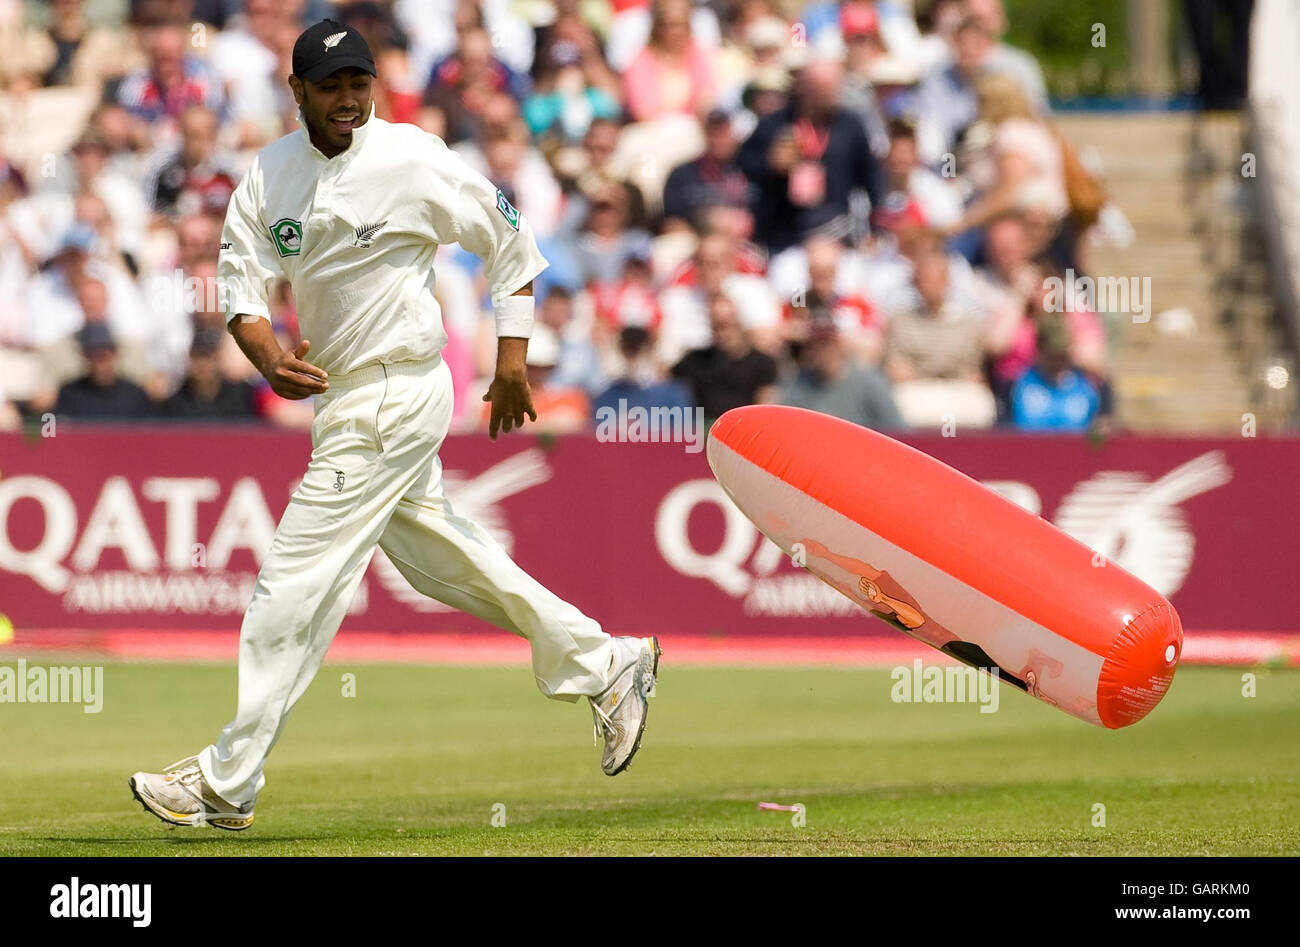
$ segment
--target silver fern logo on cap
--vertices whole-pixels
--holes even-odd
[[[331,35],[323,39],[324,46],[327,51],[334,47],[347,35],[347,31],[343,31]]]

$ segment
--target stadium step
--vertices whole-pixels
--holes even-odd
[[[1240,240],[1247,206],[1238,193],[1243,127],[1241,116],[1227,113],[1198,117],[1190,113],[1077,113],[1056,116],[1058,127],[1085,155],[1099,160],[1111,199],[1125,212],[1137,234],[1131,247],[1089,246],[1085,254],[1086,265],[1093,277],[1150,277],[1151,308],[1149,321],[1134,321],[1128,314],[1110,314],[1108,320],[1118,417],[1122,427],[1141,432],[1231,432],[1240,429],[1243,416],[1253,411],[1252,366],[1241,351],[1233,321],[1236,310],[1261,303],[1249,291],[1229,293],[1223,277],[1225,248]],[[1251,278],[1257,297],[1264,285],[1257,273]],[[1201,148],[1193,150],[1193,135],[1198,135]]]

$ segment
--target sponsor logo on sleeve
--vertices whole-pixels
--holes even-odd
[[[518,210],[509,202],[502,191],[498,189],[497,194],[497,206],[511,227],[517,231],[519,227],[520,215]]]
[[[300,254],[302,243],[302,224],[298,221],[287,217],[279,220],[270,226],[270,231],[279,256],[286,257]]]

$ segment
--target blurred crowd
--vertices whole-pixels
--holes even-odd
[[[879,428],[1004,427],[1078,432],[1106,426],[1112,413],[1104,322],[1083,304],[1068,309],[1048,287],[1087,270],[1085,238],[1106,205],[1097,176],[1053,127],[1042,74],[1033,56],[1005,42],[1008,25],[1001,0],[483,0],[133,0],[0,1],[0,430],[43,417],[107,420],[245,420],[295,427],[310,426],[311,402],[284,401],[268,389],[226,334],[214,280],[226,202],[258,148],[299,127],[287,79],[292,43],[302,28],[329,15],[361,31],[376,54],[375,114],[438,134],[526,215],[551,266],[537,282],[538,320],[527,358],[540,425],[558,433],[589,429],[601,407],[701,407],[708,419],[744,403],[783,401]],[[447,245],[435,263],[461,428],[479,427],[496,341],[478,259]],[[288,348],[296,341],[295,301],[286,283],[274,294],[273,321]]]

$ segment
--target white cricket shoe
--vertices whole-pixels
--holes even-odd
[[[615,637],[613,641],[613,656],[609,674],[610,685],[602,692],[589,698],[593,715],[593,738],[603,737],[602,771],[613,777],[626,769],[639,748],[646,723],[649,697],[654,694],[658,664],[661,653],[657,638]]]
[[[137,772],[129,780],[130,791],[146,810],[170,825],[195,825],[206,824],[232,831],[247,829],[255,819],[251,803],[241,807],[234,806],[219,797],[205,781],[196,756],[173,763],[160,774]]]

